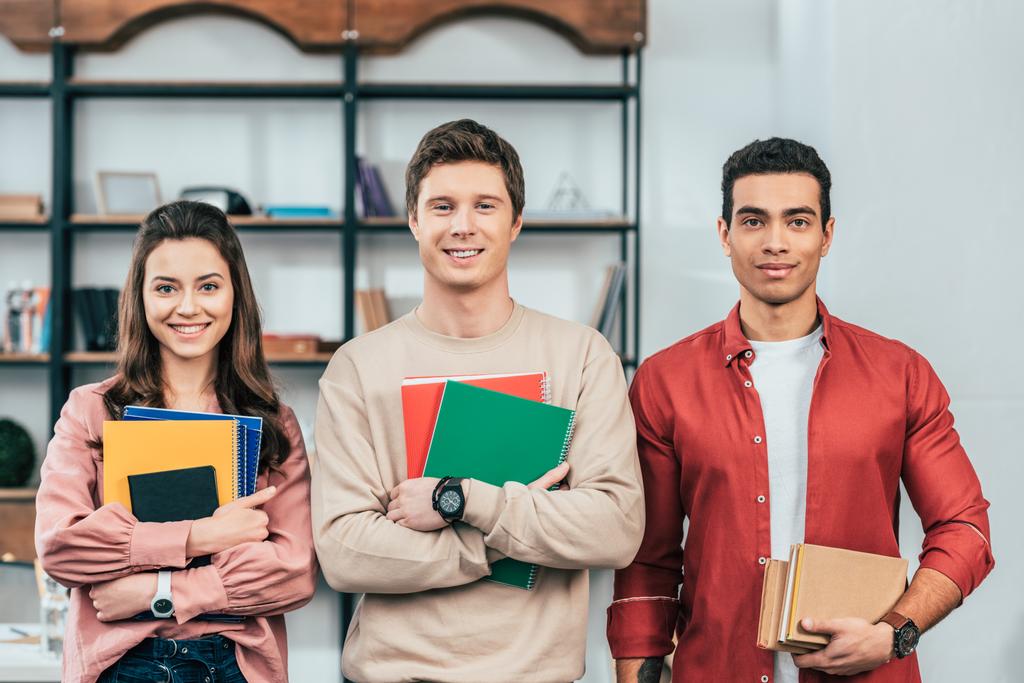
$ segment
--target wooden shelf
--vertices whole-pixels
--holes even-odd
[[[272,218],[262,215],[230,215],[228,220],[239,230],[264,230],[269,231],[281,229],[300,231],[331,231],[340,230],[344,224],[340,218],[333,217]],[[76,231],[109,231],[136,230],[145,216],[140,214],[134,215],[71,214],[70,223]]]
[[[605,218],[578,218],[556,219],[545,218],[524,220],[524,230],[534,232],[628,232],[636,229],[636,225],[629,219],[624,217],[609,217]],[[408,229],[407,219],[403,217],[368,217],[361,220],[359,226],[360,231],[370,233],[375,231],[386,232],[404,231]]]
[[[0,353],[0,365],[44,365],[49,362],[50,358],[49,354],[45,353],[36,354],[26,353]]]
[[[20,217],[0,217],[0,230],[21,231],[41,231],[49,229],[50,217],[45,215]]]
[[[71,78],[67,83],[68,92],[75,97],[94,97],[221,98],[284,98],[317,98],[340,99],[345,93],[344,85],[338,82],[321,81],[299,82],[221,81],[166,81],[128,80],[106,81]]]
[[[35,500],[37,489],[33,487],[21,487],[17,488],[0,488],[0,501],[14,501]]]

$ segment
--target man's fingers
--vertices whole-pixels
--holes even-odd
[[[390,513],[390,511],[399,507],[399,503],[397,498],[392,498],[387,505],[387,509]]]
[[[821,619],[803,618],[800,623],[803,629],[809,632],[832,635],[843,629],[843,625],[840,620],[832,619]]]
[[[386,516],[390,521],[397,522],[402,519],[406,516],[403,510],[399,508],[389,509],[389,510]]]
[[[276,495],[276,486],[270,486],[251,495],[239,499],[235,501],[236,507],[249,508],[253,508],[266,503]]]
[[[528,488],[533,489],[548,489],[557,484],[569,473],[569,463],[563,463],[550,470],[529,485]]]

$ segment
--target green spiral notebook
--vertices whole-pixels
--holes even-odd
[[[436,477],[451,476],[475,479],[498,486],[510,481],[528,484],[565,460],[572,437],[575,420],[575,411],[449,380],[445,385],[424,470],[424,476]],[[538,566],[508,558],[494,563],[488,580],[529,590],[534,587]]]

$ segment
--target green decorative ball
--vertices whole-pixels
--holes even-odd
[[[0,419],[0,487],[17,487],[24,486],[31,475],[35,462],[35,449],[29,433],[20,424],[8,419]]]

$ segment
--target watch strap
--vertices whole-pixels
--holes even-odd
[[[894,630],[898,631],[909,622],[911,621],[909,618],[897,612],[891,611],[879,621],[890,625]]]

